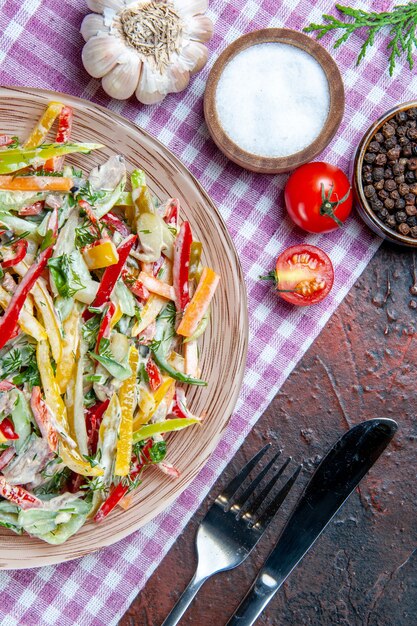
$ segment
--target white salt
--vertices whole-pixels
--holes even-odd
[[[297,47],[287,44],[270,42],[252,46],[239,53],[226,65],[218,83],[216,94],[216,105],[219,121],[229,138],[246,151],[260,156],[271,157],[284,157],[295,153],[307,147],[317,138],[325,123],[329,112],[330,102],[329,86],[326,75],[320,64],[310,55]]]

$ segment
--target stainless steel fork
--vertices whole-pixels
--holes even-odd
[[[176,626],[200,588],[208,578],[219,572],[235,568],[244,561],[256,545],[288,494],[303,466],[298,466],[290,477],[283,485],[270,503],[266,504],[269,495],[290,462],[291,458],[287,459],[258,493],[255,492],[281,453],[280,449],[237,498],[234,497],[249,475],[270,447],[268,443],[249,461],[216,499],[198,528],[196,539],[198,562],[196,572],[185,591],[161,626]]]

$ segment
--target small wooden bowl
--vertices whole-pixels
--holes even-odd
[[[335,134],[341,122],[343,116],[345,99],[343,82],[337,65],[327,51],[314,40],[302,33],[289,29],[271,28],[254,31],[239,38],[226,48],[216,61],[209,75],[204,96],[204,115],[210,133],[217,146],[230,160],[244,168],[259,173],[267,173],[271,174],[286,172],[310,161],[324,150]],[[246,151],[234,142],[225,132],[219,120],[216,105],[216,94],[218,82],[225,67],[233,57],[249,47],[258,44],[271,42],[288,44],[300,48],[312,56],[321,66],[325,73],[329,85],[330,97],[330,106],[328,115],[322,130],[317,138],[303,150],[285,157],[269,157],[257,155]]]

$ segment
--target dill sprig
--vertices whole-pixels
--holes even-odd
[[[389,72],[392,77],[397,59],[405,54],[411,71],[414,65],[413,54],[417,45],[416,31],[417,25],[417,2],[409,2],[408,4],[396,5],[391,11],[379,12],[368,12],[361,9],[356,9],[346,6],[336,4],[336,9],[342,14],[343,18],[348,17],[353,21],[344,21],[328,14],[323,15],[324,24],[311,24],[303,30],[309,33],[315,31],[319,40],[331,31],[340,30],[345,32],[334,42],[334,48],[338,48],[347,41],[351,34],[360,29],[367,29],[367,36],[360,49],[357,61],[357,65],[362,61],[370,47],[374,45],[375,37],[385,27],[389,32],[390,39],[386,47],[389,52]]]

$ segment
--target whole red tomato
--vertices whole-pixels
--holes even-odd
[[[295,170],[288,179],[284,192],[287,211],[292,220],[301,228],[308,232],[315,233],[324,233],[329,232],[343,225],[352,210],[352,195],[349,180],[340,168],[324,162],[313,162],[304,165]]]
[[[272,279],[276,285],[276,289],[281,298],[292,304],[300,306],[305,306],[318,303],[326,297],[332,288],[334,280],[334,271],[330,258],[318,247],[305,244],[290,247],[281,253],[277,260],[275,270],[262,279]]]

